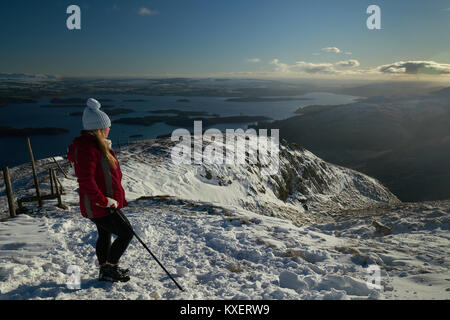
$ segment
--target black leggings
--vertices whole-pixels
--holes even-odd
[[[96,245],[96,253],[100,266],[106,262],[114,264],[118,263],[120,258],[128,246],[133,237],[132,228],[130,223],[123,213],[119,210],[108,210],[108,215],[101,218],[92,218],[91,220],[96,224],[98,231],[98,237]],[[117,237],[111,245],[111,235],[113,234],[117,236]]]

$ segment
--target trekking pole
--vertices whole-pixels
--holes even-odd
[[[129,227],[133,234],[144,247],[150,254],[153,258],[166,273],[169,277],[176,285],[181,291],[185,291],[184,290],[176,281],[172,276],[160,262],[156,257],[150,250],[146,245],[135,232],[130,224],[127,223],[127,222],[122,215],[122,212],[119,210],[115,209],[116,212]]]

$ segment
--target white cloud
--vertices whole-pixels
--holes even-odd
[[[376,70],[381,73],[390,74],[450,74],[450,64],[439,63],[432,61],[400,61],[397,62],[377,67]]]
[[[320,49],[325,52],[336,53],[341,53],[341,50],[339,48],[335,47],[328,47]]]
[[[340,61],[335,64],[336,66],[341,67],[347,68],[348,67],[356,67],[360,66],[360,64],[358,60],[352,59],[350,59],[346,61]]]
[[[151,10],[145,7],[141,7],[138,12],[138,14],[143,16],[150,15],[155,15],[159,13],[157,10]]]
[[[348,71],[342,69],[349,69],[354,67],[358,67],[360,64],[356,59],[352,59],[345,61],[341,61],[334,64],[332,63],[316,63],[301,61],[296,62],[294,65],[289,65],[285,63],[280,62],[279,59],[273,59],[271,63],[276,66],[276,72],[285,73],[293,73],[316,74],[338,74],[347,73]]]
[[[276,72],[284,73],[288,73],[289,71],[289,66],[286,64],[280,62],[279,59],[275,58],[269,63],[275,65],[276,68]]]
[[[247,60],[247,61],[253,63],[257,63],[261,62],[260,58],[250,58],[248,59]]]
[[[292,71],[300,72],[304,72],[310,74],[315,74],[319,73],[324,74],[332,74],[336,73],[336,71],[332,63],[313,63],[301,61],[299,61],[293,66],[291,68]]]
[[[336,47],[325,47],[327,48],[322,48],[321,51],[331,53],[338,53],[346,55],[352,55],[352,52],[348,51],[343,51],[343,50]],[[314,55],[318,55],[321,53],[316,53],[318,54],[312,54]]]

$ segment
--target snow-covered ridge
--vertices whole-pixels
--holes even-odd
[[[121,151],[118,156],[124,175],[124,184],[128,198],[135,199],[141,196],[168,195],[183,199],[198,201],[204,201],[223,206],[235,206],[266,215],[287,218],[297,223],[311,222],[312,216],[316,217],[333,210],[360,209],[378,205],[399,203],[398,198],[376,180],[361,173],[325,162],[307,150],[281,141],[279,152],[279,172],[275,175],[264,175],[259,164],[209,164],[204,161],[202,164],[175,164],[171,158],[171,151],[175,143],[167,139],[157,139],[147,142],[139,143]],[[223,149],[225,154],[228,146],[224,144]]]

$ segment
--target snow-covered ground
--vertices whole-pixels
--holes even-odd
[[[153,152],[143,156],[143,147],[121,151],[120,159],[129,206],[123,210],[142,239],[186,291],[180,291],[135,238],[121,260],[121,265],[131,269],[131,280],[126,283],[103,283],[96,280],[98,270],[95,253],[96,231],[94,224],[80,215],[77,201],[76,180],[58,175],[67,191],[62,200],[70,207],[65,211],[54,206],[56,202],[46,201],[44,207],[39,209],[30,204],[31,212],[0,223],[0,299],[450,299],[449,247],[450,201],[419,203],[400,203],[374,180],[345,170],[335,174],[341,177],[345,171],[347,184],[335,195],[331,175],[339,167],[322,165],[329,189],[306,183],[302,190],[311,208],[306,210],[294,200],[299,190],[293,190],[284,202],[270,183],[245,171],[239,177],[240,171],[228,172],[226,177],[232,180],[231,184],[219,176],[221,169],[208,167],[208,177],[201,177],[203,166],[191,170],[179,168],[174,172],[166,158]],[[72,265],[80,267],[81,289],[67,288],[69,277],[68,268]],[[358,205],[345,207],[345,203],[340,203],[341,211],[329,203],[340,194],[349,200],[354,193]],[[374,274],[369,267],[375,265],[380,268],[379,289],[371,286]],[[19,177],[14,188],[28,190],[31,183]],[[49,187],[42,174],[41,186],[45,193]],[[314,158],[305,151],[304,163]],[[370,209],[362,208],[364,197]],[[315,193],[306,187],[322,189]],[[256,186],[256,191],[250,191],[249,185]],[[16,177],[20,170],[12,169]],[[294,218],[295,211],[302,218]],[[8,208],[2,205],[3,214]]]

